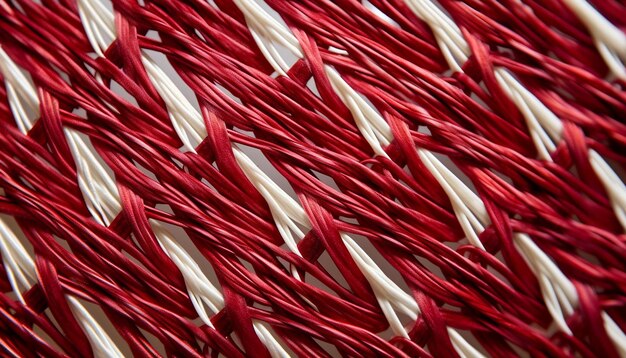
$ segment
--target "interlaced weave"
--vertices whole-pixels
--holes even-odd
[[[0,0],[0,350],[3,356],[26,357],[200,357],[336,357],[509,357],[626,357],[626,185],[626,2],[617,0]]]

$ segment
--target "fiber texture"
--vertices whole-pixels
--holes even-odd
[[[211,356],[492,357],[626,356],[626,187],[622,179],[626,162],[626,3],[618,0],[49,0],[0,0],[0,350],[4,356],[27,357]]]

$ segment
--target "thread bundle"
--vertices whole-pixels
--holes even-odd
[[[551,0],[544,1],[356,0],[75,0],[0,0],[0,256],[0,346],[8,356],[401,356],[626,356],[625,314],[626,286],[626,187],[621,179],[626,158],[626,34],[626,6],[619,1]]]

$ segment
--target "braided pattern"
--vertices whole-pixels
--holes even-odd
[[[618,0],[454,0],[42,0],[0,0],[0,305],[0,347],[7,356],[84,357],[143,356],[375,356],[496,357],[515,356],[626,356],[626,188],[620,176],[626,163],[626,6]]]

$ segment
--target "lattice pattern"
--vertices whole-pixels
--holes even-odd
[[[207,0],[0,0],[0,229],[0,346],[8,356],[252,356],[256,357],[321,356],[626,356],[626,187],[621,179],[626,161],[626,4],[616,0]]]

